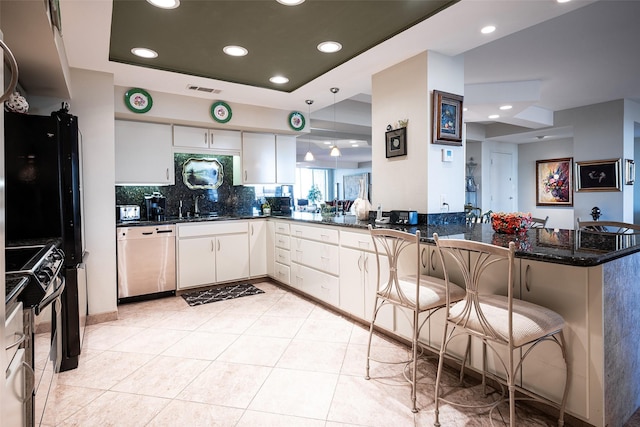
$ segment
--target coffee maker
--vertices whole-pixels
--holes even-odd
[[[145,201],[147,220],[152,221],[161,221],[165,219],[166,198],[162,194],[158,192],[153,192],[152,195],[145,195]]]

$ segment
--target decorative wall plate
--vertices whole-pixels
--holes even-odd
[[[227,123],[231,119],[232,115],[232,111],[229,105],[222,101],[218,101],[212,104],[210,113],[214,120],[219,123]]]
[[[295,111],[290,114],[288,119],[289,123],[290,126],[293,130],[298,131],[302,130],[305,126],[305,119],[302,113]]]
[[[152,108],[153,102],[151,95],[146,91],[142,89],[138,88],[132,88],[125,93],[124,98],[125,105],[133,112],[138,113],[146,113]]]

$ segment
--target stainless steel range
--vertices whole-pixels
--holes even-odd
[[[23,327],[24,339],[20,345],[24,350],[26,368],[31,371],[24,376],[24,417],[26,426],[39,426],[42,422],[50,391],[53,393],[52,383],[55,378],[54,372],[59,372],[62,347],[62,337],[58,330],[62,322],[61,314],[63,310],[61,297],[65,287],[65,280],[63,275],[64,253],[53,244],[11,247],[5,248],[6,273],[8,286],[20,287],[20,289],[7,289],[6,295],[14,295],[23,308]],[[51,324],[51,337],[38,342],[45,347],[36,349],[35,326],[38,320]],[[35,359],[35,354],[48,354],[46,358]],[[42,362],[44,366],[36,366],[37,362]],[[19,278],[27,280],[15,280]]]

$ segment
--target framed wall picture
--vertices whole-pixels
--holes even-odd
[[[536,206],[573,206],[572,162],[573,158],[556,158],[558,159],[536,160]]]
[[[433,122],[432,143],[461,146],[462,144],[462,124],[463,96],[453,94],[434,90],[433,93]]]
[[[621,191],[621,180],[620,176],[621,172],[620,167],[621,163],[621,159],[610,159],[608,160],[588,161],[576,162],[576,191],[580,192],[597,191]]]
[[[386,134],[386,158],[389,158],[398,156],[402,156],[407,154],[406,138],[406,127],[385,132]]]

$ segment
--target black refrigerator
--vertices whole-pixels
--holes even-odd
[[[87,309],[86,305],[80,307],[78,285],[87,286],[79,275],[84,249],[82,233],[81,155],[79,139],[78,118],[68,112],[68,108],[64,104],[62,109],[47,116],[42,116],[5,112],[5,152],[6,246],[27,244],[48,239],[59,239],[64,255],[64,273],[66,284],[62,297],[62,325],[53,325],[62,335],[62,358],[60,370],[66,371],[77,367]]]

